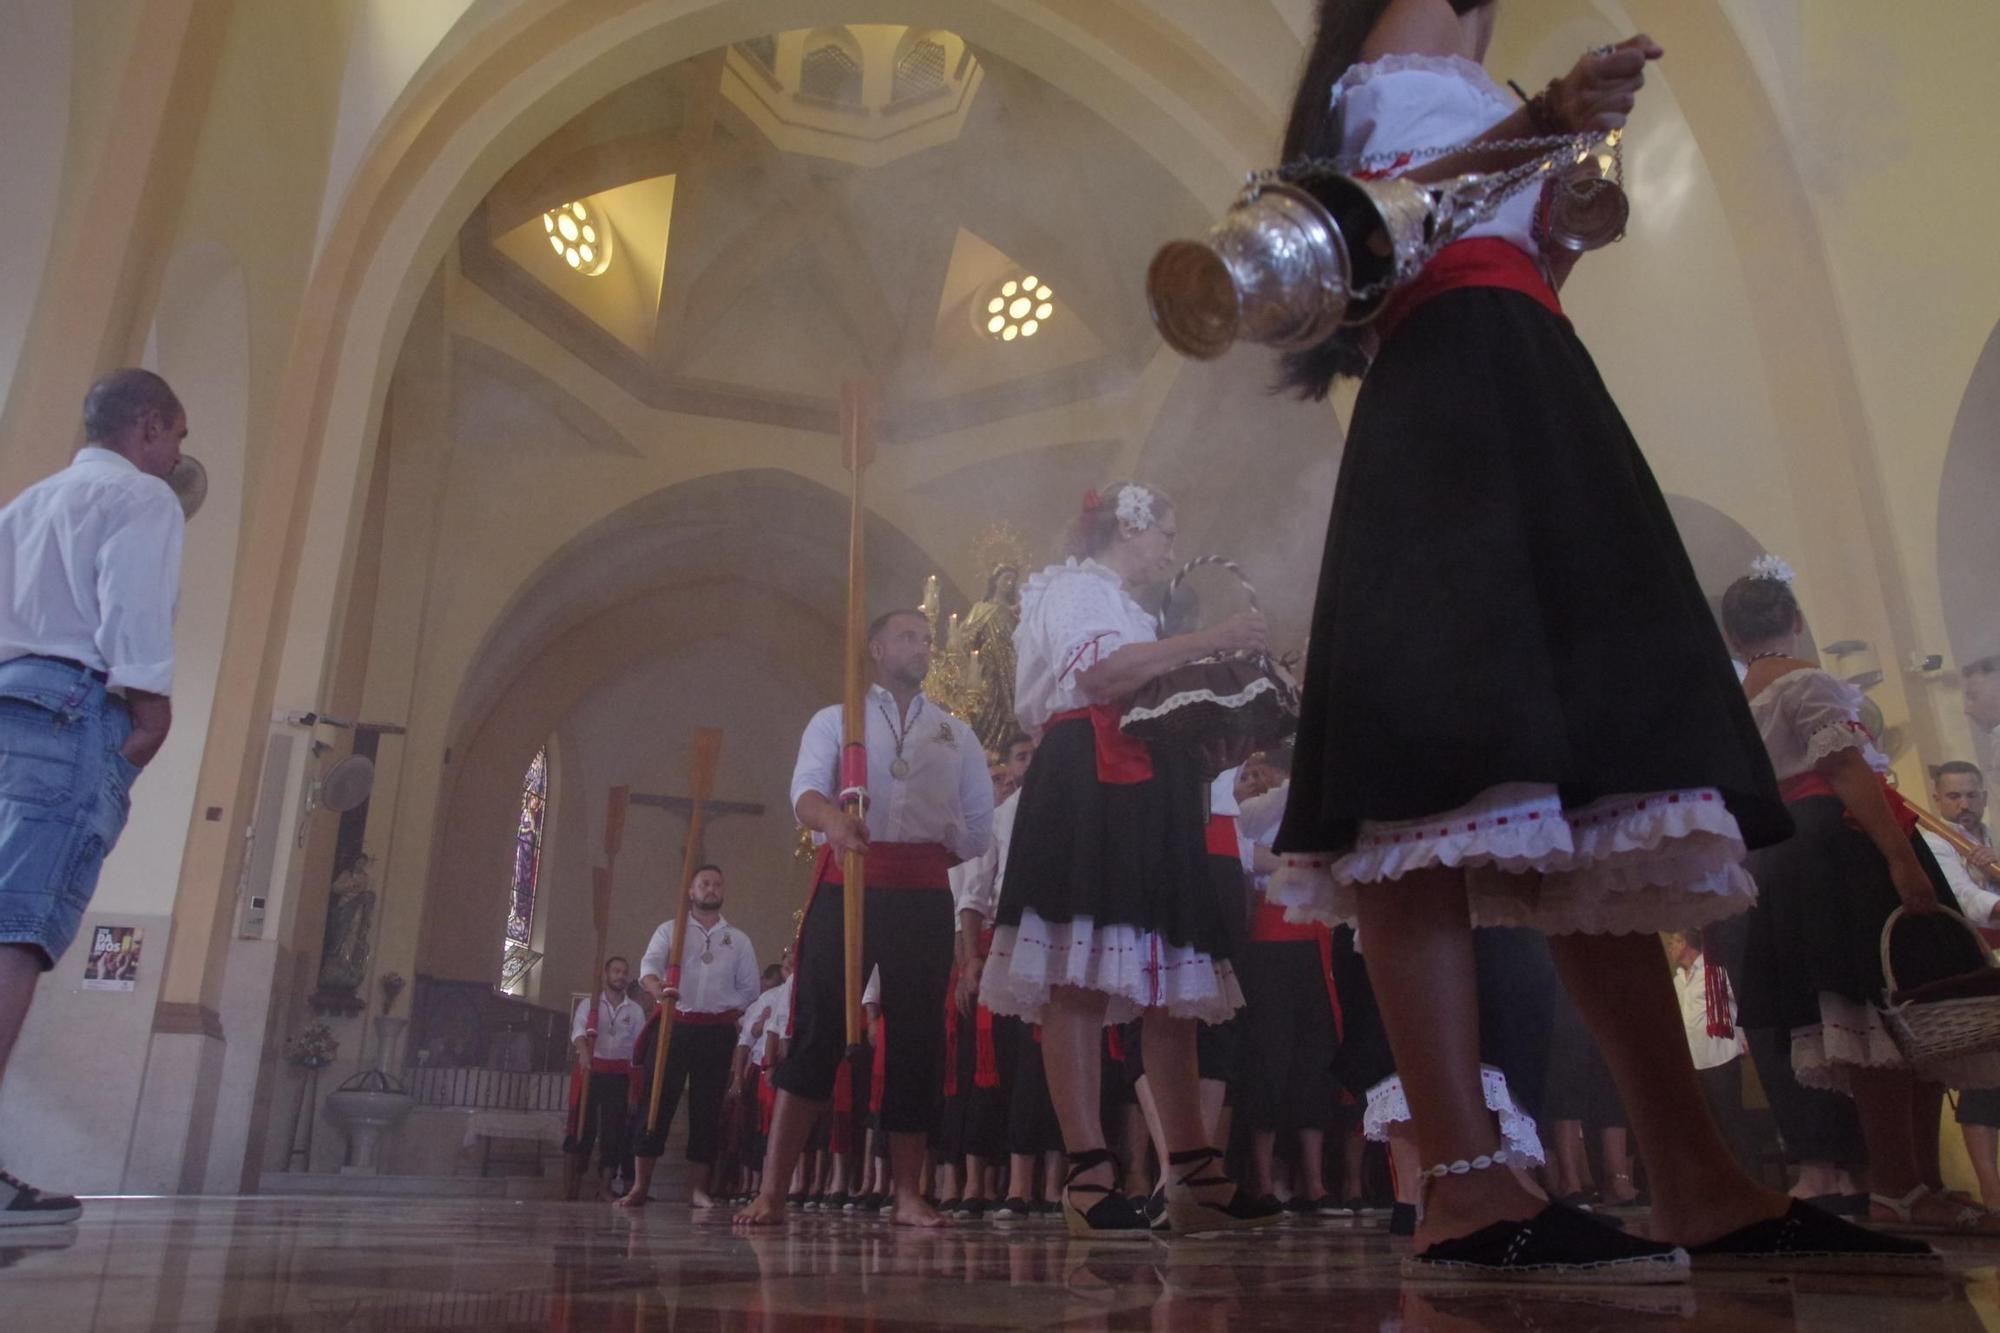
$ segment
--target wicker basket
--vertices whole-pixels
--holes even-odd
[[[1899,906],[1886,920],[1880,940],[1880,961],[1886,985],[1883,1015],[1887,1028],[1905,1060],[1919,1070],[1928,1065],[2000,1051],[2000,986],[1987,988],[1988,993],[1958,995],[1952,998],[1927,998],[1923,992],[1935,987],[1923,987],[1901,1000],[1891,958],[1890,942],[1894,927],[1907,913]],[[1979,931],[1959,913],[1942,907],[1940,913],[1961,925],[1973,938],[1987,966],[1968,977],[1981,981],[2000,981]],[[1955,978],[1949,983],[1961,991],[1982,988],[1965,986],[1966,978]]]
[[[1136,691],[1121,714],[1121,730],[1152,745],[1196,754],[1209,778],[1245,762],[1253,753],[1290,738],[1296,731],[1300,708],[1299,688],[1286,671],[1265,652],[1207,657],[1171,670]],[[1236,564],[1215,555],[1191,559],[1169,584],[1167,603],[1192,571],[1208,565],[1225,569],[1241,582],[1253,610],[1258,608],[1257,594]],[[1164,608],[1160,616],[1162,636],[1166,631]]]

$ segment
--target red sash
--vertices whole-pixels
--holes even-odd
[[[1213,856],[1226,857],[1234,861],[1240,858],[1236,819],[1232,815],[1212,813],[1205,831],[1207,852]]]
[[[958,1067],[960,1038],[963,1019],[956,1002],[959,973],[955,966],[945,998],[945,1071],[943,1091],[945,1098],[955,1097],[960,1094]],[[975,1004],[974,1020],[976,1049],[975,1056],[974,1087],[989,1089],[999,1087],[999,1080],[991,1010],[982,1004]],[[990,925],[982,933],[979,949],[983,959],[990,949],[993,932]]]
[[[874,1047],[869,1096],[869,1111],[878,1115],[882,1108],[885,1085],[886,1028],[887,1018],[884,1014],[877,1019],[876,1043]]]
[[[1519,247],[1498,237],[1480,237],[1459,241],[1445,248],[1425,266],[1420,275],[1391,299],[1375,323],[1384,342],[1422,305],[1449,291],[1472,287],[1498,288],[1515,291],[1531,297],[1558,317],[1567,320],[1557,294],[1539,264]]]
[[[1087,708],[1070,710],[1050,716],[1048,725],[1071,721],[1088,721],[1093,728],[1098,780],[1109,785],[1136,785],[1151,780],[1154,772],[1149,748],[1144,741],[1126,734],[1119,729],[1120,709],[1108,704],[1097,704]]]
[[[758,1121],[760,1134],[769,1134],[777,1090],[774,1084],[767,1078],[760,1078],[757,1088]]]
[[[1322,974],[1334,1020],[1336,1043],[1344,1033],[1344,1015],[1332,969],[1332,932],[1326,925],[1318,923],[1292,922],[1285,919],[1285,907],[1261,898],[1252,915],[1249,937],[1252,942],[1314,942],[1318,947]]]
[[[1838,794],[1827,780],[1816,771],[1808,771],[1784,780],[1779,784],[1781,798],[1788,803],[1818,796],[1830,796],[1839,799]],[[1897,789],[1890,785],[1884,775],[1876,776],[1898,826],[1906,837],[1914,836],[1919,826],[1918,815]],[[1844,816],[1845,823],[1858,830],[1861,826],[1849,810]]]
[[[937,843],[896,843],[879,841],[871,843],[865,858],[867,890],[948,890],[948,873],[956,860],[946,848]],[[816,864],[816,883],[844,885],[840,862],[829,843],[819,848]]]

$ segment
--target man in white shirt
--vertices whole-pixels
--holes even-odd
[[[1960,669],[1963,688],[1963,706],[1973,734],[1976,761],[1986,771],[2000,770],[2000,654],[1993,654],[1964,664]]]
[[[1752,1161],[1751,1137],[1745,1113],[1742,1068],[1739,1059],[1748,1049],[1744,1033],[1736,1025],[1737,1005],[1728,976],[1719,970],[1718,1006],[1711,1005],[1708,963],[1699,933],[1678,932],[1665,936],[1690,1054],[1714,1119],[1739,1161],[1747,1167]],[[1727,1035],[1718,1035],[1714,1028],[1726,1029]]]
[[[821,846],[816,883],[803,920],[794,980],[794,1032],[790,1051],[771,1078],[779,1093],[759,1195],[736,1219],[747,1226],[783,1225],[786,1182],[814,1124],[827,1107],[846,1048],[841,856],[854,851],[867,857],[863,971],[881,967],[885,1042],[882,1127],[890,1136],[898,1225],[937,1226],[943,1221],[921,1194],[926,1135],[934,1115],[942,1061],[943,1018],[953,954],[954,912],[948,878],[951,865],[980,856],[990,844],[994,797],[983,748],[969,726],[922,696],[931,656],[930,624],[920,611],[892,611],[871,624],[867,642],[876,680],[864,699],[868,810],[862,818],[841,807],[842,707],[832,706],[813,716],[804,734],[792,785],[793,811]]]
[[[764,1143],[770,1100],[764,1074],[780,1049],[789,1017],[790,997],[790,949],[782,950],[780,962],[767,967],[761,979],[765,989],[739,1019],[729,1084],[724,1096],[725,1115],[736,1117],[734,1156],[743,1181],[739,1202],[754,1194],[764,1155]]]
[[[132,784],[168,736],[184,514],[166,478],[179,461],[187,416],[166,381],[146,370],[115,370],[94,384],[84,402],[85,445],[66,469],[30,487],[0,511],[0,1076],[24,1021],[40,974],[54,968],[80,927],[103,863],[126,823]],[[0,1226],[70,1222],[82,1212],[74,1197],[44,1193],[0,1171]]]
[[[674,1026],[666,1053],[659,1119],[652,1131],[647,1129],[654,1061],[651,1049],[659,1031],[658,1010],[647,1026],[634,1056],[636,1182],[619,1204],[629,1207],[643,1207],[683,1089],[687,1092],[689,1113],[686,1158],[692,1166],[692,1207],[703,1210],[716,1206],[710,1191],[720,1142],[722,1112],[740,1016],[762,993],[755,951],[747,935],[723,919],[724,877],[720,868],[710,864],[697,870],[689,886],[688,933],[677,974],[670,964],[675,922],[666,920],[656,930],[640,963],[641,986],[674,1009]]]
[[[572,1079],[571,1118],[563,1147],[565,1155],[565,1199],[577,1200],[593,1146],[601,1146],[598,1155],[600,1187],[608,1180],[631,1180],[632,1172],[629,1150],[627,1105],[634,1047],[646,1018],[645,1010],[628,995],[629,961],[615,955],[606,961],[600,995],[577,1003],[570,1036],[577,1069]],[[585,1077],[590,1085],[587,1103],[580,1095]],[[585,1107],[581,1125],[576,1113],[580,1105]]]
[[[1964,916],[1989,932],[2000,926],[2000,861],[1996,861],[1985,819],[1987,796],[1982,769],[1965,761],[1948,761],[1932,768],[1932,804],[1937,814],[1980,850],[1972,856],[1961,852],[1948,840],[1927,828],[1921,830]],[[1960,1089],[1956,1115],[1980,1188],[1982,1200],[1988,1207],[2000,1205],[2000,1088]],[[1978,700],[1974,680],[2000,679],[1971,673],[1968,667],[1968,712]]]
[[[1963,912],[1974,924],[1984,927],[2000,926],[1995,910],[2000,908],[2000,860],[1995,857],[1984,819],[1988,799],[1981,768],[1965,761],[1949,761],[1933,768],[1933,807],[1941,817],[1981,850],[1976,856],[1963,854],[1942,836],[1927,829],[1921,830]]]

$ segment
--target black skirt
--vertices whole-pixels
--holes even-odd
[[[1879,950],[1882,927],[1899,903],[1886,861],[1869,837],[1845,821],[1845,805],[1835,796],[1813,796],[1790,804],[1799,832],[1791,841],[1753,853],[1748,864],[1760,894],[1749,916],[1743,968],[1735,977],[1741,1027],[1790,1030],[1822,1022],[1821,992],[1863,1004],[1881,1004],[1884,986]],[[1892,960],[1899,985],[1908,987],[1977,969],[1985,964],[1980,945],[1964,927],[1944,917],[1901,920],[1894,934]],[[1958,907],[1926,841],[1918,834],[1911,840],[1943,906]]]
[[[1070,719],[1049,726],[1023,784],[995,927],[1018,926],[1028,909],[1046,922],[1065,923],[1085,917],[1097,926],[1124,925],[1155,933],[1171,945],[1196,948],[1218,960],[1229,956],[1230,938],[1206,849],[1206,782],[1194,757],[1169,750],[1154,751],[1152,779],[1134,784],[1107,784],[1097,777],[1095,738],[1090,722]]]
[[[1617,795],[1717,789],[1751,848],[1779,841],[1791,831],[1764,748],[1663,496],[1588,354],[1567,323],[1521,293],[1476,287],[1444,293],[1415,311],[1386,344],[1362,386],[1343,455],[1317,596],[1291,796],[1277,848],[1282,852],[1343,853],[1353,847],[1361,821],[1413,819],[1459,809],[1490,788],[1516,782],[1554,785],[1566,811]]]

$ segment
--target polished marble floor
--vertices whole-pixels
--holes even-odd
[[[2000,1330],[2000,1240],[1947,1243],[1948,1272],[1925,1280],[1702,1278],[1689,1287],[1597,1291],[1414,1289],[1396,1281],[1397,1250],[1374,1222],[1299,1222],[1253,1239],[1073,1246],[1052,1223],[970,1223],[943,1234],[895,1230],[881,1220],[797,1218],[785,1233],[745,1238],[665,1203],[633,1216],[598,1205],[502,1200],[163,1198],[94,1201],[75,1227],[0,1231],[0,1328],[18,1333],[92,1333],[162,1329],[283,1330],[479,1329],[484,1333],[744,1330],[994,1328],[1264,1330],[1351,1328],[1387,1333],[1629,1329]]]

